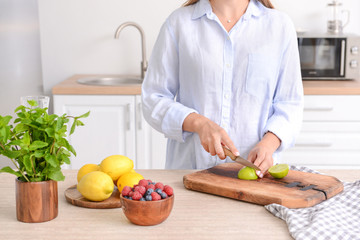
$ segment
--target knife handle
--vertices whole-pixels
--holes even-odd
[[[222,147],[226,156],[228,156],[233,160],[237,159],[236,158],[236,157],[227,147],[223,146]]]

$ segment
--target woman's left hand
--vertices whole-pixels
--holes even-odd
[[[270,132],[267,132],[264,136],[262,140],[249,152],[248,157],[248,161],[252,162],[262,170],[255,173],[261,178],[263,177],[263,176],[272,165],[273,167],[273,158],[272,156],[276,149],[280,146],[281,142],[279,138],[274,134]]]

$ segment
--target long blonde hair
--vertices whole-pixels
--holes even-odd
[[[274,7],[271,2],[270,0],[256,0],[262,3],[265,7],[270,8],[274,8]],[[187,0],[184,4],[183,6],[188,6],[196,3],[200,0]]]

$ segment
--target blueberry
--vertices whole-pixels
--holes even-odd
[[[162,199],[165,199],[167,196],[168,195],[164,192],[160,192],[162,193],[160,194]]]
[[[160,196],[162,192],[162,190],[160,188],[158,188],[154,191],[157,192]]]
[[[124,198],[128,199],[129,197],[128,196],[124,196]]]
[[[151,188],[149,188],[148,190],[147,188],[146,195],[150,195],[154,190]]]
[[[127,198],[130,200],[132,200],[132,197]]]
[[[145,200],[148,201],[152,201],[152,196],[150,195],[146,195]]]
[[[139,201],[146,201],[145,198],[142,197]]]

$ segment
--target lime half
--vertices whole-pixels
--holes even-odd
[[[283,177],[287,176],[289,169],[289,165],[287,164],[278,164],[269,168],[268,172],[275,178],[285,178]]]
[[[240,179],[247,180],[253,180],[258,179],[258,175],[257,177],[256,173],[255,169],[254,169],[250,167],[245,167],[240,170],[239,170],[238,174],[238,178]]]

